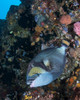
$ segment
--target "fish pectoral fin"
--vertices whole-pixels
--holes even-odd
[[[43,69],[39,67],[33,67],[30,71],[28,75],[31,76],[35,75],[33,74],[39,74],[47,72]]]

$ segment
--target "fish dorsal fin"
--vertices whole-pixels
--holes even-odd
[[[31,76],[33,76],[35,74],[45,73],[46,71],[43,69],[39,67],[33,67],[30,71],[28,75]]]
[[[42,44],[41,46],[41,50],[45,50],[46,49],[50,47],[45,44]]]
[[[53,44],[49,46],[45,44],[42,44],[41,46],[41,50],[43,50],[54,47]]]

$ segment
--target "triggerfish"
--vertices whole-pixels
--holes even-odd
[[[44,50],[43,50],[36,56],[32,59],[28,66],[27,73],[27,79],[26,81],[27,85],[30,85],[30,87],[38,87],[50,84],[50,83],[58,78],[62,73],[64,69],[66,60],[66,51],[65,53],[66,47],[64,46],[60,46],[62,47],[56,47],[48,48]]]

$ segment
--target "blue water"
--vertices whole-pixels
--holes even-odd
[[[1,0],[0,3],[0,19],[5,19],[8,11],[9,11],[10,6],[13,5],[19,5],[21,3],[20,0]]]

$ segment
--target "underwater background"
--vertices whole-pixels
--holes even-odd
[[[19,0],[8,0],[5,1],[3,0],[0,3],[0,55],[0,100],[79,100],[80,98],[80,1],[78,0]],[[30,88],[30,86],[26,84],[26,79],[28,71],[30,71],[31,70],[29,66],[30,62],[45,48],[61,47],[62,45],[63,44],[64,44],[68,46],[66,50],[66,60],[64,69],[60,69],[60,70],[64,70],[60,76],[55,80],[49,84],[44,86],[34,88]],[[37,60],[41,60],[40,59],[41,54]],[[63,51],[61,48],[61,52],[63,55]],[[52,70],[52,66],[51,68],[49,64],[50,70]],[[34,64],[38,66],[39,66],[39,62],[38,64]],[[43,55],[46,54],[45,50]],[[43,63],[47,66],[45,62]],[[49,56],[53,56],[51,55],[49,54]],[[40,72],[39,68],[38,71]],[[33,71],[36,72],[36,70]]]
[[[19,0],[15,1],[17,0],[5,0],[7,1],[3,0],[0,2],[0,11],[1,15],[0,13],[0,19],[6,19],[7,12],[8,12],[11,5],[17,5],[18,6],[21,2]]]

